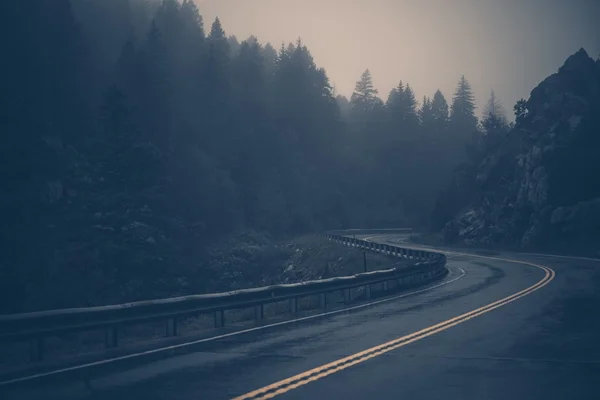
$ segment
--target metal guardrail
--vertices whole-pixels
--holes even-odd
[[[331,234],[336,234],[344,236],[358,235],[373,234],[378,234],[401,233],[410,233],[414,230],[411,228],[366,228],[362,229],[360,228],[351,229],[333,230],[330,231]]]
[[[17,341],[30,340],[30,361],[41,361],[44,356],[44,338],[67,333],[105,329],[105,346],[109,348],[118,346],[119,327],[144,322],[162,320],[166,321],[166,336],[177,336],[178,320],[207,313],[213,313],[215,327],[223,327],[225,323],[225,310],[241,309],[255,307],[255,319],[264,319],[264,305],[287,300],[290,304],[290,312],[295,315],[298,311],[298,299],[304,297],[318,295],[320,308],[325,308],[327,304],[327,294],[342,290],[345,304],[351,301],[351,288],[365,287],[365,297],[370,299],[371,285],[381,283],[386,291],[390,281],[394,281],[400,286],[426,282],[439,278],[447,273],[445,255],[427,251],[407,249],[401,247],[370,242],[341,235],[328,233],[324,235],[328,240],[349,246],[414,261],[414,265],[404,268],[367,272],[355,275],[291,284],[284,284],[220,293],[188,296],[97,307],[66,309],[7,315],[0,315],[0,339]]]

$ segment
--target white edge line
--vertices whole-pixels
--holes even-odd
[[[596,258],[578,256],[558,255],[551,254],[535,253],[513,253],[511,254],[522,255],[537,256],[544,257],[559,258],[574,259],[590,261],[600,262],[600,259]]]
[[[0,387],[39,378],[50,376],[81,369],[102,365],[146,355],[154,354],[161,352],[212,341],[265,329],[304,321],[326,316],[338,314],[392,301],[432,290],[454,282],[464,277],[466,273],[461,267],[455,267],[462,272],[459,276],[447,281],[415,291],[392,297],[372,302],[338,310],[328,312],[275,323],[267,325],[245,329],[216,336],[179,344],[127,355],[74,366],[18,378],[0,382]]]

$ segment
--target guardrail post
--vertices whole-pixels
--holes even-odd
[[[384,292],[387,292],[388,290],[388,281],[384,281],[382,284],[383,288],[382,288]]]
[[[320,293],[319,296],[319,302],[320,308],[325,309],[327,305],[327,293]]]
[[[368,284],[366,285],[365,286],[365,297],[367,300],[371,298],[371,286],[372,285]]]
[[[168,337],[172,337],[177,336],[178,332],[177,319],[175,318],[171,318],[166,321],[166,336]]]
[[[255,306],[255,319],[258,320],[262,320],[264,317],[264,305],[262,304]]]
[[[298,310],[298,298],[296,297],[290,299],[290,313],[293,315],[297,314]]]
[[[225,319],[224,310],[219,310],[214,312],[214,324],[215,328],[219,328],[224,327],[225,323]]]
[[[108,348],[113,348],[118,346],[118,331],[117,327],[110,327],[105,330],[105,347]]]
[[[346,304],[350,303],[351,299],[350,293],[350,289],[345,289],[343,290],[344,304]]]
[[[30,340],[30,360],[33,362],[37,362],[41,361],[44,357],[44,338],[42,337],[37,337]]]

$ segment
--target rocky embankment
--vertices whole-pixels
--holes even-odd
[[[516,124],[500,145],[486,156],[483,161],[470,170],[470,175],[457,177],[449,190],[462,194],[466,200],[455,217],[441,230],[444,243],[480,246],[506,246],[526,248],[581,249],[600,251],[600,100],[600,59],[595,61],[582,49],[570,56],[558,71],[541,82],[531,93],[530,97],[517,112]]]

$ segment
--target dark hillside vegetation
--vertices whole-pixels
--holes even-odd
[[[466,158],[465,146],[478,130],[474,99],[468,80],[462,77],[451,100],[438,91],[420,102],[409,83],[401,81],[382,101],[367,70],[360,78],[350,99],[335,95],[325,70],[318,67],[300,38],[295,43],[270,45],[252,37],[243,40],[227,34],[219,20],[205,21],[193,0],[9,0],[1,2],[2,32],[0,131],[4,135],[0,152],[0,179],[3,183],[0,210],[0,303],[4,312],[132,300],[176,291],[191,275],[205,282],[197,291],[214,290],[204,268],[215,246],[242,231],[278,239],[331,228],[420,226],[427,224],[438,192],[450,179],[453,168]]]

